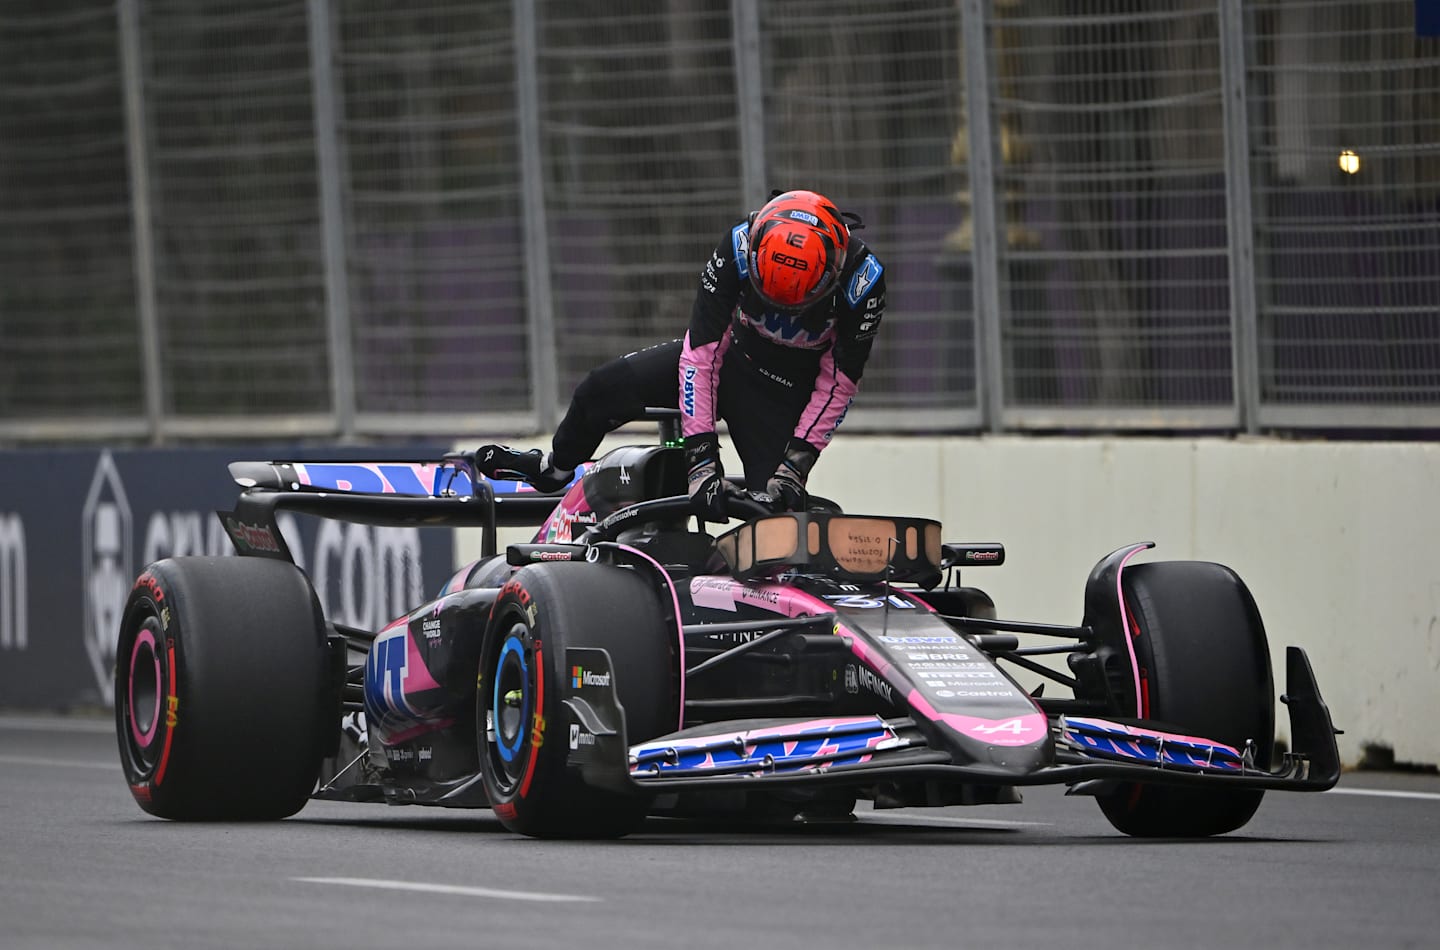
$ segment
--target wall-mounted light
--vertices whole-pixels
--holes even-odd
[[[1357,153],[1352,150],[1346,149],[1339,154],[1338,161],[1338,165],[1341,171],[1349,175],[1357,174],[1361,166],[1361,162]]]

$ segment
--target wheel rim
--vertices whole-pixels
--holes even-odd
[[[517,623],[512,627],[497,656],[489,705],[490,724],[493,737],[491,744],[498,777],[507,791],[513,790],[523,772],[528,744],[532,686],[531,668],[524,640],[528,631],[524,625]]]
[[[160,647],[161,633],[158,621],[152,616],[145,620],[137,631],[127,659],[124,681],[125,685],[122,702],[124,730],[134,763],[143,773],[153,767],[160,745],[156,742],[162,722],[162,700],[165,690],[165,676]]]

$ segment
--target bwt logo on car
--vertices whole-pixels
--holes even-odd
[[[26,650],[28,643],[27,556],[23,521],[17,513],[0,513],[0,649]]]

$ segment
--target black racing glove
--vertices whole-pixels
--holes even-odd
[[[803,440],[791,437],[787,446],[785,454],[776,470],[767,483],[766,492],[774,498],[777,511],[805,511],[808,501],[806,486],[808,475],[818,458],[819,450]]]
[[[685,437],[685,448],[688,471],[687,482],[692,508],[698,517],[705,521],[724,523],[729,520],[726,510],[727,488],[719,455],[718,436],[713,431]]]

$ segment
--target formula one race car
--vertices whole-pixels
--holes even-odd
[[[1222,565],[1198,562],[1133,562],[1151,544],[1131,544],[1100,559],[1085,584],[1083,622],[1073,627],[998,619],[990,597],[960,582],[960,570],[1004,563],[1000,543],[943,543],[940,523],[919,517],[852,515],[819,498],[805,513],[772,513],[763,496],[735,503],[750,519],[715,538],[692,524],[681,449],[670,443],[614,449],[554,497],[477,475],[473,452],[433,462],[374,463],[234,462],[229,471],[243,490],[234,511],[219,513],[240,557],[174,557],[147,566],[122,613],[115,686],[119,749],[131,792],[145,812],[171,819],[250,820],[285,818],[311,798],[491,808],[508,829],[530,836],[619,837],[652,815],[721,817],[742,821],[845,820],[861,797],[878,808],[1019,802],[1018,787],[1054,783],[1095,799],[1116,829],[1135,836],[1209,836],[1243,827],[1268,789],[1314,791],[1333,787],[1341,771],[1334,729],[1303,650],[1290,646],[1286,665],[1291,751],[1276,754],[1270,653],[1257,607],[1241,578]],[[275,519],[279,509],[353,522],[478,527],[485,556],[459,570],[439,594],[375,633],[326,621],[308,577],[293,562]],[[1019,687],[1008,671],[1021,668],[1065,688],[1063,698]],[[497,526],[540,525],[532,541],[497,550]],[[400,495],[397,471],[431,490]],[[1064,656],[1067,674],[1035,657]]]

